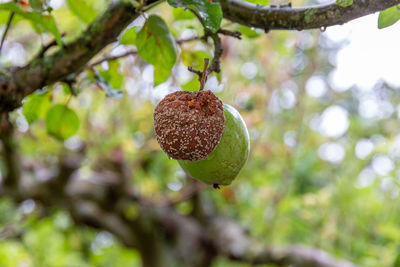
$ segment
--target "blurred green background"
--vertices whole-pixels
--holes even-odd
[[[216,205],[218,211],[235,219],[248,230],[251,235],[266,244],[303,244],[323,249],[335,255],[366,266],[395,266],[400,249],[399,161],[400,151],[399,119],[397,111],[400,103],[399,86],[381,79],[361,89],[357,84],[337,85],[333,76],[337,65],[336,54],[350,42],[345,38],[339,42],[320,30],[300,31],[273,31],[268,34],[223,20],[222,27],[243,32],[243,40],[223,36],[222,71],[220,75],[210,77],[205,89],[211,89],[225,103],[232,105],[239,110],[247,124],[251,138],[251,155],[240,175],[230,186],[217,190],[208,187],[201,193]],[[179,90],[197,90],[199,85],[196,77],[187,71],[187,66],[202,68],[203,57],[212,57],[213,46],[200,41],[194,41],[179,45],[177,62],[168,81],[156,87],[153,86],[153,67],[134,55],[99,65],[94,68],[109,88],[108,97],[96,84],[93,73],[89,70],[81,74],[73,88],[59,82],[27,97],[24,107],[12,113],[12,118],[17,126],[17,141],[25,160],[50,165],[60,153],[66,150],[79,150],[84,144],[87,154],[80,170],[83,174],[104,168],[103,162],[115,151],[122,151],[131,169],[131,184],[139,193],[157,202],[162,202],[165,196],[176,198],[189,181],[175,160],[170,160],[159,147],[155,138],[152,121],[154,107],[167,93]],[[0,202],[0,266],[141,266],[139,252],[126,248],[109,233],[74,224],[68,213],[56,208],[44,216],[34,201],[28,200],[19,205],[4,197]],[[25,65],[42,46],[53,38],[49,33],[38,34],[28,21],[16,18],[6,40],[0,60],[3,66]],[[57,24],[66,41],[75,39],[94,18],[106,8],[108,1],[101,0],[72,1],[50,1]],[[46,131],[45,114],[53,104],[66,104],[78,114],[80,123],[78,133],[62,142],[51,136]],[[176,39],[202,34],[202,27],[191,14],[181,9],[174,9],[164,3],[150,12],[160,15],[166,22]],[[130,45],[113,44],[101,53],[118,55],[134,47]],[[176,207],[180,213],[187,214],[192,210],[190,201],[181,203]],[[248,266],[221,259],[214,266]],[[4,30],[9,11],[0,11],[0,20]],[[361,64],[374,64],[367,53]],[[141,17],[130,26],[142,26],[145,19]],[[310,2],[294,1],[292,5],[302,5]],[[30,100],[36,105],[29,111]],[[0,170],[4,170],[4,163],[0,160]]]

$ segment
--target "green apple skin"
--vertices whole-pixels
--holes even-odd
[[[226,119],[224,132],[223,133],[220,142],[212,153],[210,153],[206,159],[198,161],[193,161],[177,160],[184,171],[194,178],[199,180],[207,184],[228,185],[235,179],[246,162],[248,158],[250,147],[250,143],[248,131],[244,121],[237,110],[230,105],[224,104],[224,114]]]

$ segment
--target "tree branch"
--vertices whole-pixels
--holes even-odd
[[[2,69],[0,73],[0,113],[9,112],[20,106],[23,98],[36,90],[53,83],[62,80],[70,74],[81,72],[90,60],[94,56],[107,45],[115,41],[126,26],[141,14],[139,13],[130,1],[119,1],[111,3],[104,14],[91,23],[84,33],[77,39],[51,55],[46,56],[40,55],[34,59],[26,66],[22,67]],[[150,5],[157,2],[156,0],[148,0],[145,4]]]
[[[126,57],[132,55],[137,55],[138,52],[135,50],[130,50],[118,55],[113,55],[105,56],[105,57],[98,60],[92,63],[87,67],[92,68],[95,66],[107,61],[111,61]]]
[[[299,7],[291,8],[290,6],[281,8],[277,7],[262,6],[238,0],[214,0],[220,3],[223,11],[223,16],[227,19],[240,24],[263,29],[267,31],[275,29],[287,29],[292,30],[315,29],[335,25],[340,25],[354,19],[380,11],[400,3],[400,0],[354,0],[353,4],[344,8],[335,3],[305,7]]]
[[[357,267],[352,263],[336,259],[321,250],[299,246],[292,246],[284,248],[266,247],[249,238],[245,230],[231,219],[219,215],[209,204],[202,201],[198,202],[201,206],[203,216],[185,216],[177,212],[171,205],[157,204],[149,200],[136,195],[132,198],[132,193],[124,185],[125,175],[119,170],[104,169],[100,172],[94,172],[88,177],[82,178],[78,175],[83,156],[82,152],[76,153],[70,152],[61,156],[56,168],[48,166],[54,171],[44,171],[45,166],[35,166],[22,170],[23,175],[18,181],[20,190],[16,192],[5,186],[1,192],[3,196],[9,196],[18,201],[32,199],[47,209],[57,206],[62,208],[69,212],[77,224],[83,224],[108,231],[114,235],[126,246],[137,248],[143,257],[144,266],[158,267],[187,266],[199,267],[210,266],[216,255],[251,264],[275,264],[279,266],[292,265],[298,267]],[[126,161],[122,159],[116,163],[124,165]],[[128,211],[133,209],[137,211],[133,214]],[[112,166],[107,163],[103,166]],[[45,173],[50,174],[45,177]]]
[[[264,248],[252,255],[240,257],[234,255],[230,255],[230,258],[237,261],[249,263],[253,265],[260,264],[275,264],[279,266],[313,267],[357,267],[357,265],[347,261],[343,260],[339,260],[334,258],[323,250],[297,245],[299,246],[280,247],[282,248],[274,247]]]
[[[219,252],[233,260],[243,262],[254,265],[263,264],[274,264],[278,266],[314,267],[356,267],[358,266],[348,261],[336,259],[322,250],[299,245],[284,247],[269,247],[263,246],[258,242],[249,238],[245,230],[232,220],[221,216],[213,216],[211,227],[211,235],[217,245]]]
[[[20,163],[19,156],[16,143],[14,139],[14,127],[10,121],[7,113],[2,113],[4,114],[0,114],[0,129],[1,153],[5,164],[7,169],[6,175],[3,179],[2,184],[7,187],[13,190],[17,190],[18,179],[19,181],[21,173],[20,170]]]

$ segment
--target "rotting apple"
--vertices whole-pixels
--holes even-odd
[[[197,91],[193,92],[185,91],[177,91],[166,96],[157,106],[154,113],[154,127],[157,140],[160,146],[169,157],[174,159],[181,160],[195,161],[204,160],[216,147],[220,141],[225,127],[225,120],[223,104],[221,100],[210,91]]]

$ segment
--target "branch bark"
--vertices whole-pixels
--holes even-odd
[[[263,246],[258,242],[249,238],[244,229],[235,222],[225,217],[217,216],[213,221],[211,230],[214,241],[222,254],[233,260],[254,265],[265,264],[274,264],[278,266],[314,267],[355,267],[359,266],[348,261],[336,259],[324,251],[319,249],[298,245],[283,247],[269,246]]]
[[[52,83],[65,79],[68,75],[79,73],[96,54],[107,45],[115,41],[120,33],[124,30],[126,26],[141,14],[129,1],[118,1],[111,4],[104,14],[91,23],[84,33],[76,40],[59,49],[56,53],[46,56],[41,56],[34,58],[27,66],[22,67],[2,69],[0,73],[0,113],[9,112],[21,106],[22,99],[34,91]],[[150,0],[145,3],[148,5],[154,4],[157,0]]]
[[[239,0],[214,0],[221,4],[224,17],[234,22],[252,27],[264,29],[266,31],[277,29],[301,30],[306,29],[317,29],[324,27],[335,25],[340,25],[357,18],[371,14],[385,9],[400,3],[400,0],[355,0],[352,5],[345,7],[341,7],[335,3],[320,5],[305,7],[298,7],[294,8],[288,7],[281,8],[277,7],[262,6]]]
[[[14,127],[11,122],[7,113],[2,113],[4,114],[0,114],[0,138],[1,154],[6,166],[6,174],[3,179],[3,181],[0,181],[3,185],[13,189],[13,190],[17,190],[17,184],[21,174],[20,171],[20,164],[16,141],[15,141],[14,137]]]

